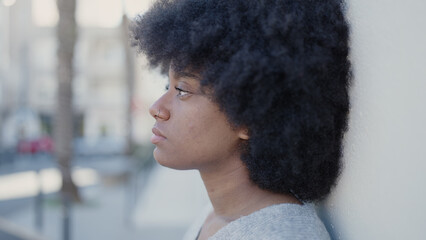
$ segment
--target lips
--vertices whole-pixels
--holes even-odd
[[[153,144],[157,144],[161,142],[162,141],[166,140],[166,136],[165,138],[160,131],[159,129],[158,131],[158,129],[154,127],[153,129],[152,127],[152,131],[153,135],[151,137],[151,141]]]

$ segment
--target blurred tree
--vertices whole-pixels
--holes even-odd
[[[133,151],[133,145],[134,147],[133,138],[133,131],[132,133],[133,125],[133,118],[134,102],[135,68],[134,69],[135,61],[135,53],[131,48],[129,42],[129,20],[125,12],[122,17],[122,21],[123,39],[125,50],[125,61],[126,95],[127,99],[126,104],[127,102],[126,111],[126,147],[125,151],[126,155],[131,155]]]
[[[73,138],[73,112],[72,101],[73,93],[72,89],[73,71],[73,62],[74,50],[77,37],[77,26],[75,18],[76,0],[57,0],[57,4],[59,15],[59,20],[57,28],[58,49],[57,52],[58,63],[57,70],[57,78],[58,82],[57,89],[57,100],[54,123],[55,156],[57,160],[62,176],[62,186],[61,190],[62,196],[77,202],[81,201],[80,195],[77,187],[72,180],[71,171],[71,163],[73,156],[73,148],[72,144]]]

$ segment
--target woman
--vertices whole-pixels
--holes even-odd
[[[328,233],[314,211],[311,202],[316,202],[327,196],[334,185],[339,174],[343,135],[346,129],[349,106],[348,88],[349,84],[348,37],[348,25],[344,18],[341,1],[335,0],[307,1],[285,0],[160,0],[146,13],[135,20],[132,28],[133,42],[147,57],[152,66],[160,66],[169,77],[169,85],[166,92],[150,107],[150,113],[156,120],[151,141],[155,144],[154,157],[161,165],[177,169],[198,169],[212,204],[212,211],[186,236],[190,239],[329,239]]]

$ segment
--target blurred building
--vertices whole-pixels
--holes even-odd
[[[57,47],[55,25],[50,23],[57,21],[57,15],[54,1],[43,0],[39,2],[51,2],[41,9],[33,4],[37,1],[25,0],[18,0],[11,6],[0,5],[0,32],[3,33],[0,38],[0,65],[2,66],[0,76],[0,124],[3,128],[0,133],[4,136],[6,122],[23,109],[28,109],[34,112],[39,117],[40,125],[40,133],[51,135],[54,111],[56,102],[56,51]],[[104,27],[92,26],[79,26],[78,41],[75,49],[74,108],[74,123],[75,137],[85,142],[94,144],[101,139],[114,139],[111,143],[116,147],[124,147],[126,131],[126,107],[127,102],[125,54],[127,40],[124,36],[121,25],[119,21],[115,26]],[[133,117],[137,123],[134,128],[134,137],[136,141],[143,141],[150,130],[143,127],[148,123],[146,111],[149,101],[136,90],[133,102],[134,110]],[[135,79],[143,79],[143,68],[135,67]],[[137,89],[144,85],[137,81],[135,85]],[[45,14],[40,19],[35,18],[35,14]],[[19,128],[16,132],[16,139],[20,138],[19,133]],[[118,15],[120,21],[122,14],[119,10]]]

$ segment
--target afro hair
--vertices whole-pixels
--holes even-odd
[[[241,154],[241,158],[249,171],[250,179],[261,188],[278,193],[293,195],[303,202],[317,201],[323,199],[335,184],[341,168],[342,147],[343,136],[347,129],[347,121],[349,110],[350,64],[348,57],[349,27],[344,15],[344,4],[338,0],[160,0],[155,3],[148,12],[135,18],[131,27],[132,41],[139,51],[146,55],[151,66],[160,66],[165,72],[171,65],[176,69],[200,69],[201,85],[212,89],[213,98],[233,125],[248,127],[250,137]]]

